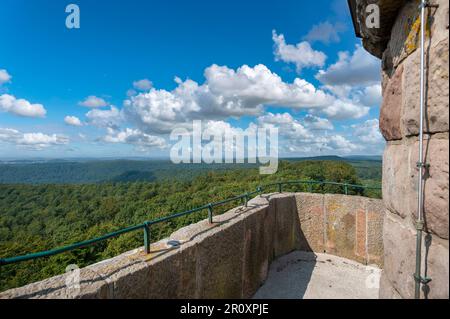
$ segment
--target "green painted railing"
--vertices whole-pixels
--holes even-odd
[[[144,250],[146,254],[150,253],[150,245],[151,241],[150,234],[150,230],[151,226],[187,215],[202,211],[207,210],[209,223],[213,223],[213,212],[214,208],[234,201],[243,200],[246,208],[250,197],[257,194],[261,195],[263,191],[276,186],[279,193],[283,192],[283,185],[293,185],[297,184],[308,185],[308,192],[313,192],[313,185],[331,185],[343,187],[344,194],[348,194],[349,189],[364,189],[381,190],[381,187],[372,187],[368,186],[342,183],[322,181],[301,180],[289,181],[273,183],[262,186],[258,186],[256,190],[218,202],[210,203],[206,205],[186,211],[180,212],[157,219],[149,221],[145,221],[144,223],[118,230],[99,237],[76,243],[66,246],[45,251],[18,256],[0,259],[0,266],[10,264],[51,256],[73,250],[90,246],[95,244],[121,235],[127,233],[133,232],[142,229],[144,234]]]

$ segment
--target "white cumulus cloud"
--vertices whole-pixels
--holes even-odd
[[[83,124],[79,118],[74,116],[67,116],[64,118],[64,122],[68,125],[75,126],[82,126]]]
[[[0,69],[0,85],[1,85],[5,83],[10,82],[11,79],[11,75],[7,72],[8,71],[4,69]]]
[[[80,102],[79,101],[79,105],[86,107],[93,108],[98,108],[107,106],[108,104],[105,100],[96,96],[90,95],[92,96],[89,96],[84,100]]]
[[[165,139],[161,137],[157,136],[151,135],[144,133],[137,129],[126,128],[126,129],[121,131],[108,128],[107,131],[107,136],[103,137],[103,141],[109,143],[115,143],[130,144],[136,146],[138,150],[142,151],[146,151],[151,148],[165,148],[167,145]]]
[[[319,117],[309,114],[307,114],[304,118],[304,123],[307,128],[311,130],[333,130],[334,128],[333,124],[326,118],[323,118]]]
[[[352,125],[353,131],[353,135],[357,137],[361,141],[364,143],[373,144],[384,144],[384,139],[379,129],[379,119],[371,119],[364,122]]]
[[[341,23],[337,23],[333,24],[328,21],[325,21],[313,26],[306,36],[303,38],[307,41],[311,42],[311,43],[316,41],[321,42],[327,44],[334,42],[339,42],[340,38],[339,33],[340,33],[346,30],[345,25]]]
[[[33,104],[28,101],[24,99],[18,99],[12,95],[6,94],[2,94],[4,95],[0,95],[0,111],[7,112],[20,116],[26,117],[43,118],[46,114],[46,110],[42,104]]]
[[[190,122],[194,119],[204,119],[221,120],[230,117],[239,117],[245,115],[256,116],[262,113],[265,105],[281,106],[306,109],[326,107],[334,102],[334,97],[321,90],[316,89],[312,84],[298,77],[291,83],[286,83],[276,74],[272,72],[263,64],[252,67],[244,65],[235,70],[224,66],[212,65],[205,70],[205,82],[201,85],[190,79],[183,81],[176,77],[177,87],[171,91],[153,88],[147,92],[132,96],[124,102],[124,113],[127,119],[146,132],[166,133],[171,131],[174,125]]]
[[[325,63],[327,57],[324,52],[313,50],[309,42],[303,41],[295,45],[287,44],[285,38],[283,34],[277,34],[274,29],[272,33],[272,38],[274,42],[274,52],[276,60],[295,64],[297,72],[306,67],[323,67]]]
[[[122,113],[117,107],[111,106],[110,109],[103,110],[97,109],[93,109],[86,113],[87,122],[91,125],[103,128],[117,128],[123,120]]]
[[[141,79],[143,80],[134,81],[133,83],[133,87],[138,90],[145,91],[149,90],[153,87],[153,83],[150,80],[146,79]]]
[[[358,45],[353,53],[345,52],[338,52],[339,57],[337,62],[324,70],[320,70],[316,76],[317,79],[326,85],[338,86],[347,85],[353,86],[372,85],[380,83],[381,79],[380,70],[380,60],[366,52],[362,47]]]
[[[369,113],[370,108],[366,106],[348,101],[337,99],[329,106],[319,111],[324,114],[329,118],[336,120],[354,119],[358,119],[365,116]]]
[[[23,133],[17,130],[9,128],[0,128],[0,142],[2,142],[34,150],[40,150],[51,146],[64,145],[69,143],[69,138],[63,135],[53,134],[50,135],[38,132],[39,133]]]

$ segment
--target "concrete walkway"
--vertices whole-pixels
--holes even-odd
[[[378,288],[381,269],[373,266],[368,266],[343,258],[326,254],[295,251],[276,260],[272,263],[267,280],[254,296],[253,299],[274,299],[278,298],[283,299],[378,299]]]

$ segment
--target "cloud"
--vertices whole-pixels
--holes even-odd
[[[221,120],[231,117],[238,117],[246,115],[255,116],[262,114],[265,105],[282,106],[301,109],[322,108],[332,104],[335,98],[321,90],[316,89],[312,84],[298,77],[291,83],[286,83],[276,74],[272,72],[263,64],[252,67],[244,65],[235,70],[224,66],[213,65],[204,70],[205,82],[201,85],[194,81],[175,79],[178,85],[173,91],[152,88],[147,92],[132,96],[124,102],[124,113],[126,118],[145,132],[164,133],[170,132],[174,126],[183,123],[187,124],[194,119],[202,119]]]
[[[352,101],[348,101],[337,99],[329,106],[319,111],[324,114],[329,118],[336,120],[353,119],[358,119],[368,114],[370,108],[366,106],[354,103]]]
[[[163,148],[167,147],[166,140],[158,136],[149,135],[144,133],[137,129],[133,129],[127,128],[123,131],[119,131],[109,128],[107,128],[108,133],[102,140],[108,143],[115,143],[130,144],[136,146],[138,150],[142,151],[146,151],[152,148]]]
[[[0,111],[8,112],[16,115],[24,117],[43,118],[46,114],[46,110],[42,104],[32,104],[28,101],[24,99],[18,99],[12,95],[6,94],[2,94],[4,95],[0,95]]]
[[[279,128],[279,132],[281,135],[290,139],[301,140],[310,140],[313,136],[299,121],[293,118],[291,114],[287,113],[279,114],[267,113],[266,115],[258,117],[257,121],[260,126],[273,126]]]
[[[327,135],[327,129],[333,129],[332,124],[326,119],[316,117],[312,115],[307,115],[302,119],[295,119],[291,114],[287,113],[279,114],[268,113],[257,118],[258,125],[264,127],[270,126],[277,127],[279,131],[280,146],[282,150],[287,153],[300,153],[303,155],[322,154],[322,152],[339,153],[347,154],[362,148],[340,134]]]
[[[353,135],[357,137],[361,142],[371,144],[384,144],[384,139],[381,134],[379,130],[379,119],[371,119],[361,123],[352,125],[353,131]]]
[[[345,32],[346,28],[344,24],[340,23],[331,24],[329,21],[325,21],[313,26],[306,36],[303,39],[312,43],[318,41],[316,42],[321,42],[327,44],[333,43],[340,42],[340,38],[339,33]]]
[[[83,124],[78,117],[72,116],[67,116],[64,118],[64,122],[69,125],[74,126],[82,126]]]
[[[94,96],[90,95],[92,96],[88,96],[84,101],[79,102],[79,105],[86,107],[93,108],[98,108],[107,106],[108,104],[104,99]]]
[[[8,128],[0,128],[0,142],[4,142],[10,144],[34,150],[40,150],[48,147],[60,145],[64,145],[69,143],[69,139],[65,136],[56,134],[49,135],[42,133],[23,133],[17,130]]]
[[[374,57],[367,52],[359,45],[357,45],[355,50],[351,56],[349,52],[338,52],[338,61],[330,66],[325,70],[320,70],[316,76],[317,79],[326,85],[338,86],[347,85],[353,86],[358,85],[356,86],[372,85],[380,83],[381,79],[380,70],[380,60]]]
[[[327,142],[327,146],[332,149],[338,152],[346,153],[350,153],[356,150],[360,149],[360,147],[347,139],[341,135],[334,135],[330,137],[329,137]]]
[[[143,80],[134,81],[133,83],[133,87],[138,90],[142,91],[146,91],[150,90],[153,86],[153,84],[150,80],[146,79],[141,79]]]
[[[322,52],[312,49],[311,45],[306,41],[301,42],[295,45],[288,44],[287,45],[283,34],[278,35],[274,29],[272,32],[272,38],[274,42],[274,52],[276,61],[282,61],[288,63],[292,63],[296,65],[297,72],[300,72],[303,68],[308,67],[323,67],[325,63],[327,56]]]
[[[376,84],[374,85],[368,86],[363,89],[360,98],[361,103],[368,106],[377,106],[381,105],[382,99],[382,89],[381,84]]]
[[[0,85],[1,85],[5,83],[10,82],[11,78],[12,78],[10,74],[8,74],[7,70],[3,69],[0,69]]]
[[[94,109],[86,113],[87,122],[91,125],[103,128],[113,128],[117,129],[119,125],[123,120],[123,116],[121,111],[117,108],[113,106],[110,106],[110,109],[106,110]]]
[[[309,114],[307,114],[304,119],[304,123],[307,128],[311,130],[333,130],[334,128],[333,124],[328,120],[329,119],[319,117]]]

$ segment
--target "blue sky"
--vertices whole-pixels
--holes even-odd
[[[355,37],[345,0],[299,1],[161,1],[124,1],[0,0],[0,38],[2,42],[0,53],[0,157],[167,156],[170,148],[169,133],[173,127],[189,125],[194,120],[203,120],[206,128],[230,130],[254,125],[279,127],[280,135],[280,155],[285,156],[381,154],[384,143],[378,131],[378,119],[381,90],[379,82],[379,61],[365,52]],[[80,7],[80,29],[68,29],[65,24],[67,14],[64,9],[72,2]]]

